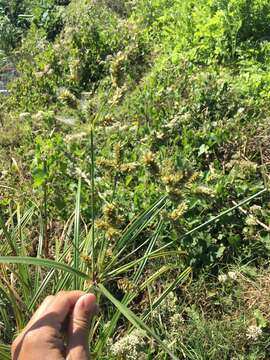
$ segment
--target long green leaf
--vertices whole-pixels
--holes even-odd
[[[38,299],[55,274],[55,268],[51,268],[49,272],[48,272],[43,280],[39,285],[39,286],[36,290],[34,296],[31,300],[31,302],[29,306],[29,310],[32,311],[34,308],[38,300]],[[64,252],[59,259],[60,260],[64,259],[68,252],[71,251],[71,246],[70,246],[66,248]]]
[[[139,281],[147,262],[149,258],[148,256],[151,252],[155,244],[162,229],[162,221],[160,220],[156,230],[149,242],[149,240],[143,245],[146,245],[148,241],[149,243],[148,247],[145,252],[145,256],[139,260],[140,266],[138,266],[133,276],[132,283],[137,286],[135,287],[132,292],[126,293],[122,300],[122,304],[126,306],[138,295],[138,291],[142,290],[142,286],[139,286]],[[114,332],[121,314],[121,313],[118,309],[114,314],[110,321],[110,325],[109,326],[99,339],[96,349],[97,355],[99,356],[102,349],[103,349],[104,345],[107,341],[107,340]],[[153,280],[157,278],[158,274],[156,272],[156,278],[154,275]],[[161,275],[162,271],[158,273]],[[123,269],[125,266],[120,267]],[[127,266],[131,265],[129,263]]]
[[[74,275],[79,277],[83,279],[89,279],[88,275],[74,268],[62,263],[53,260],[37,258],[29,257],[4,256],[0,256],[0,263],[5,264],[21,264],[30,265],[41,266],[46,267],[52,269],[57,269]]]
[[[125,230],[119,241],[118,241],[114,250],[114,253],[117,252],[113,257],[112,261],[108,265],[105,270],[112,268],[113,264],[117,261],[125,250],[128,244],[132,242],[150,222],[155,218],[165,205],[168,196],[164,196],[157,201],[148,209],[136,218],[128,226]],[[123,258],[119,261],[119,262],[123,262]]]
[[[159,305],[163,302],[170,292],[174,290],[177,286],[185,281],[191,273],[193,268],[189,267],[186,269],[176,277],[176,278],[164,291],[156,301],[152,304],[151,309],[152,311],[158,308]],[[146,318],[150,315],[150,311],[147,311],[143,316],[143,320],[148,319]]]
[[[167,198],[167,196],[163,196],[162,198],[157,201],[148,209],[132,222],[126,229],[124,233],[121,238],[117,244],[117,249],[122,249],[127,243],[128,242],[132,241],[148,224],[157,214],[160,211],[164,204]]]
[[[165,290],[157,300],[152,304],[151,305],[151,309],[146,312],[141,319],[146,320],[151,313],[156,309],[157,309],[159,305],[163,302],[170,292],[172,291],[178,286],[186,280],[191,273],[193,268],[189,267],[186,269],[181,273],[176,278]],[[181,350],[185,357],[187,356],[190,360],[194,360],[197,356],[194,352],[182,343],[179,343],[180,345]]]
[[[175,360],[179,360],[177,356],[171,352],[163,342],[156,334],[153,330],[148,327],[142,320],[122,303],[117,300],[102,284],[99,284],[98,287],[102,294],[109,300],[113,303],[113,304],[130,322],[132,324],[137,328],[141,330],[144,330],[148,336],[156,340],[156,341],[161,347],[171,358]]]
[[[0,359],[3,360],[9,360],[11,359],[10,352],[10,346],[2,344],[0,344]]]
[[[11,235],[6,226],[3,215],[1,209],[0,210],[0,230],[1,228],[3,232],[8,244],[9,244],[11,250],[13,254],[13,255],[17,255],[16,243],[14,243]]]
[[[183,251],[175,250],[169,250],[171,251],[166,251],[154,252],[147,254],[142,257],[120,267],[106,274],[106,276],[111,276],[118,275],[129,270],[131,268],[141,263],[143,263],[144,265],[142,266],[145,266],[145,262],[146,261],[150,259],[154,259],[162,257],[177,256],[181,255],[185,255],[187,254]]]
[[[163,222],[160,218],[160,220],[154,235],[151,240],[146,251],[146,254],[151,254],[152,251],[161,232],[163,228]],[[139,280],[148,260],[146,257],[141,264],[139,266],[134,277],[134,281],[136,284]]]

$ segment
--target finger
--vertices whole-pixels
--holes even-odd
[[[50,296],[46,298],[40,307],[30,320],[26,327],[13,343],[13,348],[15,351],[27,332],[37,324],[39,327],[44,326],[42,327],[48,326],[54,329],[57,333],[60,332],[62,324],[64,321],[72,311],[74,306],[79,298],[86,293],[79,291],[73,291],[69,292],[62,292],[54,296]]]
[[[25,332],[26,331],[37,321],[44,315],[46,311],[52,303],[54,301],[55,297],[51,295],[51,296],[46,297],[42,303],[33,315],[32,317],[23,331]]]
[[[71,291],[69,292],[62,292],[56,295],[54,299],[47,308],[45,312],[45,315],[50,315],[50,314],[54,316],[54,321],[59,323],[59,325],[61,325],[72,310],[79,298],[83,296],[85,293],[81,291]]]
[[[97,311],[96,298],[94,294],[88,294],[83,296],[77,301],[70,319],[68,334],[67,360],[89,360],[89,352],[88,339],[89,327],[91,318]]]
[[[21,341],[24,337],[27,332],[39,319],[43,317],[43,315],[46,311],[46,310],[54,300],[54,296],[49,296],[44,299],[44,300],[32,317],[26,326],[23,330],[15,340],[12,345],[12,354],[14,354],[17,348]]]

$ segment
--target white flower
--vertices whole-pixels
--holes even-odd
[[[43,120],[45,116],[45,112],[43,111],[38,111],[36,114],[32,115],[32,119],[38,121],[39,121]]]
[[[70,134],[72,135],[67,135],[65,139],[68,142],[78,140],[80,140],[86,137],[87,135],[87,133],[85,132],[79,132],[81,133]],[[57,117],[56,118],[56,119],[62,122],[65,122],[66,119],[61,118]],[[68,121],[69,119],[69,124],[71,124],[71,120],[69,118]],[[76,120],[71,119],[75,122]]]
[[[155,319],[159,319],[160,315],[165,321],[166,318],[167,320],[169,316],[172,315],[176,314],[178,310],[177,305],[177,299],[176,295],[172,292],[170,292],[160,305],[152,312],[152,318]]]
[[[246,224],[250,226],[252,226],[257,225],[257,221],[255,216],[253,215],[249,215],[246,219]]]
[[[19,114],[19,119],[23,121],[24,120],[30,116],[31,116],[31,114],[27,112],[24,112]]]
[[[232,271],[229,271],[228,273],[228,277],[232,280],[237,280],[237,273]]]
[[[184,319],[181,314],[177,313],[173,315],[170,319],[170,323],[174,331],[175,330],[179,330],[179,328],[183,325],[185,320]]]
[[[248,327],[246,335],[248,339],[256,341],[262,334],[262,329],[260,327],[253,325],[252,325]]]
[[[133,332],[128,335],[123,337],[115,343],[112,345],[111,350],[112,354],[118,358],[121,358],[129,360],[136,360],[140,358],[139,354],[145,344],[145,343],[144,339],[145,335],[142,331],[136,330],[133,331]]]
[[[228,279],[227,275],[226,274],[222,274],[218,276],[218,281],[221,283],[225,283]]]

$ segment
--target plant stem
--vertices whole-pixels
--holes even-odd
[[[47,217],[48,213],[47,208],[47,180],[45,180],[45,182],[43,186],[43,201],[44,205],[43,218],[44,236],[44,256],[47,258],[49,255],[49,248],[48,229],[48,224]]]
[[[95,169],[95,165],[94,160],[95,162],[94,155],[94,131],[93,127],[94,125],[92,123],[91,130],[91,209],[92,227],[91,226],[92,239],[92,281],[95,282],[95,223],[94,204],[95,188],[94,175]]]
[[[76,199],[75,219],[74,220],[74,266],[76,270],[79,270],[80,260],[80,253],[79,249],[80,245],[80,207],[81,187],[81,178],[79,178]],[[75,274],[74,281],[74,289],[79,289],[79,279]]]

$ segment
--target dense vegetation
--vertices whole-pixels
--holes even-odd
[[[22,329],[36,305],[50,292],[78,288],[97,292],[101,310],[91,328],[91,348],[94,358],[103,359],[268,359],[270,347],[269,332],[270,313],[269,309],[270,203],[269,193],[270,135],[269,125],[270,107],[270,3],[266,0],[118,0],[84,0],[62,1],[0,0],[0,64],[15,64],[18,76],[9,86],[9,96],[0,98],[0,264],[0,342],[0,359],[9,359],[8,348],[16,332]]]

